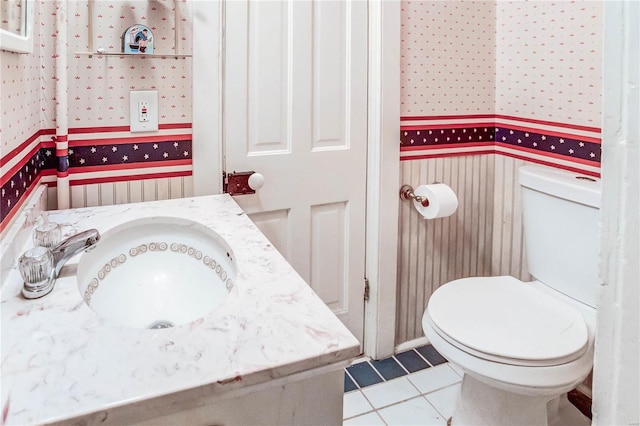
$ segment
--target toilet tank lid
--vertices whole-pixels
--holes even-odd
[[[520,184],[525,187],[571,201],[587,205],[596,208],[600,208],[601,190],[601,184],[599,178],[592,177],[581,174],[548,167],[532,166],[527,165],[519,168],[518,172]]]

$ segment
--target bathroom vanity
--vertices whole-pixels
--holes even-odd
[[[1,309],[2,343],[2,411],[6,413],[5,424],[220,424],[342,424],[343,370],[360,352],[359,343],[262,234],[229,195],[224,195],[49,212],[49,220],[62,225],[63,238],[94,227],[103,235],[122,224],[157,217],[187,219],[218,234],[232,252],[235,271],[233,285],[226,299],[214,310],[184,324],[162,329],[139,328],[115,323],[89,306],[75,276],[82,254],[70,260],[63,268],[52,292],[40,299],[28,300],[21,296],[22,279],[15,265],[16,256],[31,247],[30,226],[42,203],[38,193],[44,196],[45,191],[39,188],[3,240],[2,301]],[[136,295],[136,302],[143,311],[151,299]]]

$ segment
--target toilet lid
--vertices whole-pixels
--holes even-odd
[[[542,362],[546,365],[555,365],[572,361],[583,354],[588,342],[588,330],[582,315],[574,308],[528,284],[511,277],[480,277],[455,280],[441,287],[431,296],[427,310],[432,321],[451,343],[469,348],[471,353],[490,359],[498,358],[505,363],[526,365],[531,362]]]

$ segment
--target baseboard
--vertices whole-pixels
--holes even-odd
[[[429,344],[429,340],[425,337],[421,337],[416,339],[414,339],[400,344],[395,347],[394,355],[395,354],[416,348],[422,346]]]

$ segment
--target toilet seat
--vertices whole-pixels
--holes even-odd
[[[487,360],[517,366],[548,366],[564,364],[577,359],[586,352],[588,344],[588,329],[582,316],[575,308],[540,290],[530,283],[526,283],[509,276],[497,277],[478,277],[455,280],[441,287],[431,296],[426,313],[427,318],[436,333],[445,340],[459,349],[472,355]]]

